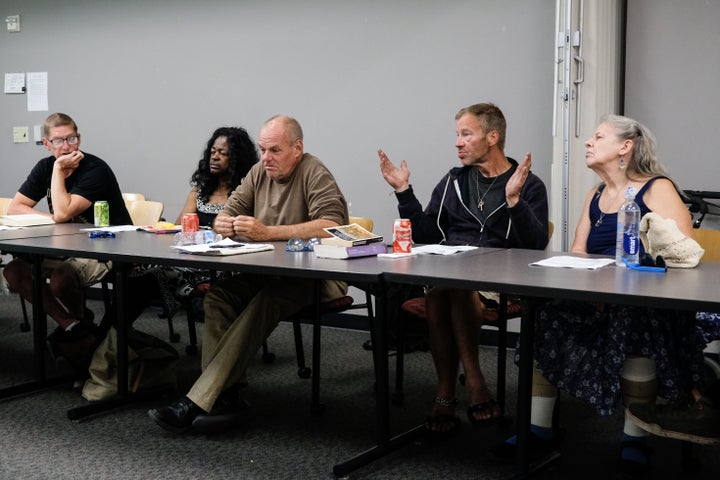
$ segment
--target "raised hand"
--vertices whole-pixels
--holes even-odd
[[[380,167],[383,177],[389,185],[393,187],[396,192],[400,192],[409,189],[409,182],[410,172],[405,161],[401,161],[399,169],[392,163],[387,155],[380,148],[378,151],[378,155],[380,159]]]
[[[506,187],[506,199],[509,207],[515,206],[519,200],[522,189],[530,171],[532,163],[531,153],[527,152],[523,161],[518,166],[515,172],[508,180]]]

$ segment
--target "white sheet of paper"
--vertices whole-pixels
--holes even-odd
[[[55,223],[51,217],[44,215],[31,213],[29,214],[24,214],[4,215],[0,216],[0,224],[16,227],[28,227],[42,225],[50,225]]]
[[[479,248],[474,246],[452,246],[433,244],[429,245],[425,245],[413,247],[410,253],[394,253],[378,254],[378,257],[383,258],[401,258],[416,255],[427,254],[450,255]]]
[[[19,94],[24,92],[22,87],[25,87],[25,73],[6,73],[5,76],[4,89],[4,93],[13,94]]]
[[[545,259],[535,262],[529,264],[532,266],[539,266],[554,267],[578,269],[586,269],[595,270],[614,263],[614,259],[610,258],[585,258],[569,256],[557,256]]]
[[[105,231],[112,232],[131,231],[135,231],[139,227],[132,225],[120,225],[118,226],[99,227],[95,227],[80,229],[83,231],[91,232],[94,231]]]
[[[172,246],[171,248],[176,249],[182,252],[187,253],[211,255],[232,255],[273,250],[274,246],[270,244],[236,242],[229,238],[225,238],[220,241],[208,244],[202,244],[182,246]]]
[[[27,72],[27,107],[28,111],[48,111],[48,76],[47,72]]]
[[[479,247],[471,246],[451,246],[443,245],[431,244],[429,245],[424,245],[416,247],[413,247],[413,252],[420,254],[426,254],[449,255],[455,254],[461,252],[477,249]]]

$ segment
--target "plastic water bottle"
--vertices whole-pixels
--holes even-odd
[[[618,212],[617,219],[616,254],[615,263],[620,266],[625,266],[624,259],[629,263],[639,263],[640,240],[639,235],[639,229],[641,217],[640,208],[634,200],[636,193],[634,187],[628,187],[624,198],[625,200]]]
[[[200,230],[195,232],[179,232],[175,234],[173,244],[176,246],[186,246],[213,243],[222,240],[222,236],[220,234],[216,234],[212,231],[208,230]]]

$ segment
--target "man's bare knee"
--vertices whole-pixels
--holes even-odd
[[[30,268],[27,263],[19,259],[14,259],[6,265],[3,270],[3,274],[7,282],[9,290],[14,292],[18,291],[18,287],[24,282],[29,282],[30,276]]]

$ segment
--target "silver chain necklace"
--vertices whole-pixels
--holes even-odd
[[[598,197],[598,208],[600,211],[600,216],[593,226],[598,227],[603,223],[603,222],[604,216],[605,218],[606,213],[600,209],[600,204],[599,206],[600,199],[600,195],[601,197],[602,193],[601,191]],[[611,197],[611,201],[616,201],[618,197],[620,192],[622,192],[629,181],[629,178],[618,191],[615,195]]]
[[[479,181],[480,173],[477,169],[476,184],[477,195],[479,199],[477,205],[477,206],[482,213],[485,204],[484,199],[491,190],[499,175],[495,177],[487,189],[483,194],[481,198],[480,193],[480,183]]]

